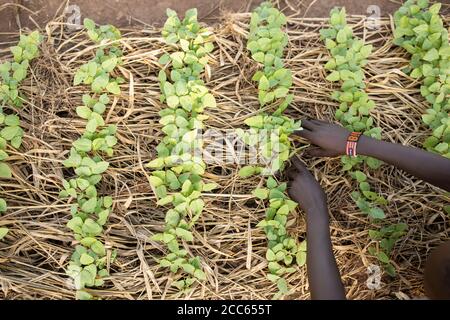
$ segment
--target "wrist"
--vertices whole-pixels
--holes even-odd
[[[306,215],[308,220],[310,219],[317,220],[328,221],[329,217],[328,214],[328,210],[326,201],[323,201],[311,207],[305,209]]]
[[[373,148],[374,143],[375,143],[378,141],[370,137],[363,135],[360,136],[357,146],[357,154],[366,156],[370,156],[371,151]]]

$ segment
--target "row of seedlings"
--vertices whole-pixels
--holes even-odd
[[[324,28],[319,31],[331,56],[324,68],[330,72],[326,79],[340,84],[340,89],[333,92],[332,98],[340,103],[334,117],[346,128],[351,131],[361,132],[365,135],[377,139],[381,139],[381,128],[374,126],[374,120],[370,113],[375,107],[375,102],[369,98],[365,91],[364,72],[363,67],[368,63],[367,59],[372,51],[372,45],[365,45],[362,40],[354,37],[351,27],[347,25],[345,8],[334,8],[330,14],[330,28]],[[370,157],[362,156],[353,157],[349,156],[342,156],[343,171],[349,171],[351,176],[358,182],[359,191],[354,191],[351,195],[359,209],[373,219],[375,223],[379,223],[385,218],[385,214],[379,205],[386,205],[387,201],[381,196],[372,190],[365,173],[359,170],[361,166],[366,165],[371,169],[377,169],[381,164],[379,160]],[[369,237],[379,242],[376,247],[371,246],[368,250],[370,254],[375,256],[384,266],[387,273],[395,276],[395,269],[391,263],[389,257],[395,243],[404,233],[407,226],[401,223],[376,230],[369,231]],[[392,228],[396,232],[389,232]]]
[[[424,147],[428,150],[450,158],[450,119],[449,115],[450,109],[450,49],[447,29],[444,26],[439,14],[441,3],[436,3],[430,7],[428,0],[408,0],[403,5],[394,15],[395,28],[394,33],[394,43],[405,49],[411,56],[410,66],[403,70],[413,78],[423,80],[420,90],[421,94],[431,105],[422,116],[423,122],[432,130],[432,134],[424,142]]]
[[[269,3],[265,2],[255,9],[251,17],[247,48],[251,53],[252,58],[263,67],[254,74],[252,80],[258,82],[258,99],[261,108],[277,108],[273,113],[268,113],[261,110],[258,115],[248,118],[243,122],[251,128],[246,131],[238,130],[238,133],[246,144],[257,148],[261,166],[243,166],[238,173],[242,177],[248,177],[257,174],[267,176],[282,170],[290,156],[291,143],[288,137],[295,130],[301,130],[301,123],[282,114],[294,98],[289,92],[292,82],[292,75],[290,70],[285,68],[282,59],[284,49],[289,41],[287,35],[282,29],[286,23],[286,16]],[[268,261],[268,271],[267,278],[272,282],[276,283],[279,291],[275,294],[274,299],[280,298],[289,292],[285,275],[296,271],[295,264],[302,266],[306,261],[306,241],[299,243],[287,233],[288,214],[295,210],[297,204],[286,196],[286,183],[281,183],[270,175],[265,182],[266,187],[254,189],[253,194],[256,198],[269,202],[265,219],[259,222],[257,226],[264,229],[268,242],[266,257]]]
[[[196,280],[205,281],[206,277],[199,257],[190,257],[187,250],[183,248],[185,241],[190,242],[194,241],[192,229],[202,212],[205,204],[202,198],[202,193],[211,191],[218,186],[214,183],[205,183],[202,179],[206,166],[199,151],[202,145],[201,131],[204,127],[203,121],[209,118],[203,113],[206,108],[216,108],[215,97],[209,92],[201,77],[209,60],[208,55],[214,48],[210,31],[198,24],[196,8],[186,11],[184,19],[180,20],[175,11],[167,9],[167,18],[162,33],[169,50],[159,58],[159,62],[162,68],[159,73],[161,96],[161,102],[168,106],[159,112],[164,137],[156,149],[157,157],[146,165],[153,170],[149,179],[152,188],[158,200],[156,204],[167,207],[164,231],[153,236],[153,240],[162,242],[167,246],[168,254],[159,260],[161,267],[169,268],[172,273],[182,271],[182,275],[172,284],[181,291],[187,291]]]
[[[125,81],[117,74],[117,68],[122,62],[121,58],[123,54],[119,42],[121,36],[120,31],[113,26],[107,25],[97,27],[91,19],[85,19],[84,23],[88,36],[96,45],[96,53],[94,58],[80,67],[74,77],[74,85],[89,85],[91,93],[82,96],[82,105],[76,108],[77,115],[86,121],[85,129],[81,137],[73,142],[69,157],[63,163],[64,167],[74,169],[66,174],[72,178],[63,181],[63,189],[60,193],[60,198],[68,198],[71,205],[71,217],[66,226],[74,232],[74,237],[77,243],[68,266],[66,272],[74,281],[77,299],[92,299],[93,295],[85,289],[91,287],[101,287],[104,283],[104,278],[110,276],[107,267],[109,257],[112,262],[116,255],[115,251],[108,255],[102,238],[103,228],[107,221],[113,207],[113,201],[111,196],[102,196],[98,194],[98,185],[102,179],[102,174],[109,168],[109,162],[104,158],[113,156],[113,147],[117,144],[116,131],[116,125],[105,123],[104,117],[111,95],[116,99],[121,96],[120,84]]]
[[[28,35],[21,35],[17,46],[9,47],[15,61],[0,63],[0,129],[0,178],[11,178],[12,174],[11,169],[5,161],[9,156],[7,152],[8,142],[10,146],[16,149],[22,145],[23,130],[20,126],[20,120],[15,108],[20,108],[25,100],[25,97],[19,91],[21,82],[26,78],[31,61],[39,55],[39,45],[41,41],[41,37],[38,31],[34,31]],[[7,204],[5,200],[0,197],[0,214],[7,210]],[[0,241],[8,232],[8,227],[0,227]]]

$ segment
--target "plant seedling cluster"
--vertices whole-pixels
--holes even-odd
[[[365,91],[364,74],[363,69],[372,50],[372,45],[364,45],[363,41],[354,37],[352,30],[346,23],[346,17],[345,8],[340,9],[334,8],[330,14],[330,23],[331,27],[320,30],[321,37],[325,40],[325,44],[331,55],[331,59],[325,64],[325,68],[331,72],[326,79],[333,82],[339,82],[341,86],[340,90],[333,92],[332,98],[340,103],[335,115],[336,119],[340,121],[342,125],[351,131],[357,131],[377,139],[381,139],[381,128],[373,126],[374,121],[369,112],[375,107],[374,101],[370,99]],[[374,219],[384,219],[384,212],[374,204],[384,204],[385,200],[371,190],[365,174],[360,171],[356,171],[351,174],[358,182],[360,191],[351,194],[360,209]],[[356,157],[342,156],[343,170],[349,171],[364,163],[374,170],[380,166],[380,162],[374,158],[360,156]]]
[[[258,145],[260,155],[266,159],[272,158],[276,153],[276,160],[271,162],[270,167],[246,166],[240,169],[239,174],[242,178],[258,174],[266,175],[283,169],[285,161],[289,160],[291,144],[287,136],[295,130],[301,129],[301,123],[297,122],[282,114],[293,99],[293,95],[288,93],[292,83],[292,76],[291,71],[285,68],[282,59],[284,49],[288,42],[288,36],[282,29],[286,22],[286,17],[268,2],[264,2],[252,12],[247,48],[251,53],[252,59],[262,65],[262,69],[256,72],[251,80],[258,81],[258,98],[261,107],[273,104],[277,109],[271,114],[261,112],[257,115],[246,119],[245,123],[251,128],[248,132],[238,131],[244,142],[250,145]],[[288,292],[288,287],[284,275],[295,271],[294,264],[303,265],[306,260],[306,243],[299,245],[296,240],[287,234],[286,229],[289,213],[295,210],[297,204],[286,196],[286,183],[279,184],[274,178],[268,177],[265,188],[258,188],[253,191],[253,195],[260,200],[268,200],[269,204],[265,219],[256,226],[264,228],[268,241],[268,249],[265,256],[269,262],[267,278],[271,281],[276,283],[279,291],[273,298],[278,298]],[[263,130],[269,134],[260,134]]]
[[[203,145],[198,131],[204,127],[203,121],[209,117],[201,113],[207,108],[216,108],[215,98],[208,90],[201,78],[203,72],[208,62],[208,55],[213,49],[211,33],[208,29],[202,27],[197,20],[197,9],[186,10],[184,19],[180,20],[175,11],[167,9],[168,18],[165,23],[162,34],[167,44],[176,51],[162,55],[159,60],[162,67],[158,75],[161,91],[161,102],[168,106],[159,112],[162,131],[166,134],[156,149],[158,157],[146,165],[153,170],[149,179],[151,186],[158,199],[157,205],[171,206],[166,213],[164,232],[153,235],[152,240],[160,241],[167,245],[169,253],[159,261],[161,266],[169,268],[171,272],[176,273],[181,270],[188,275],[172,284],[180,290],[188,290],[195,280],[205,280],[206,276],[202,268],[199,257],[189,258],[188,251],[181,248],[181,241],[193,242],[194,238],[191,230],[202,213],[205,204],[201,198],[202,192],[209,192],[218,186],[214,183],[206,183],[201,180],[206,166],[201,157],[194,152]]]
[[[377,139],[381,139],[381,128],[374,126],[374,121],[369,112],[375,108],[375,102],[370,99],[365,91],[364,74],[363,68],[367,63],[367,59],[372,51],[372,45],[365,45],[363,41],[354,37],[352,29],[347,25],[345,8],[333,8],[330,13],[330,23],[331,27],[320,30],[321,38],[325,40],[325,44],[330,53],[331,57],[324,67],[330,72],[326,80],[340,83],[340,90],[333,92],[332,98],[340,103],[335,113],[335,118],[340,121],[342,125],[351,131],[361,132],[365,135]],[[343,170],[350,171],[350,175],[358,182],[359,190],[352,192],[352,197],[359,209],[377,222],[385,218],[385,213],[378,205],[386,205],[387,201],[383,197],[372,191],[366,175],[358,169],[363,163],[372,169],[376,169],[381,165],[380,161],[370,157],[359,156],[355,157],[342,156]],[[386,265],[386,259],[381,260],[383,253],[375,256]],[[391,264],[388,271],[393,269]]]
[[[74,232],[74,236],[78,243],[72,256],[66,272],[74,281],[77,299],[90,299],[94,297],[84,289],[88,287],[98,287],[104,284],[104,278],[109,275],[107,268],[107,252],[104,244],[100,238],[113,206],[113,199],[109,196],[99,196],[97,186],[102,178],[102,174],[108,169],[109,164],[102,156],[113,156],[113,147],[117,144],[116,125],[106,125],[103,117],[110,100],[108,93],[119,96],[121,92],[118,84],[123,81],[115,73],[115,69],[121,62],[122,52],[115,41],[120,39],[120,32],[114,27],[110,25],[96,27],[94,21],[85,18],[84,23],[90,39],[99,45],[94,58],[80,67],[74,78],[74,85],[83,84],[90,85],[92,93],[83,95],[82,99],[83,105],[76,108],[76,112],[79,117],[87,121],[83,135],[72,143],[70,155],[63,163],[66,168],[73,168],[76,177],[63,181],[63,189],[60,193],[60,198],[76,199],[76,203],[72,203],[71,210],[72,217],[66,226]],[[114,259],[115,251],[111,257]]]
[[[383,264],[384,268],[389,275],[395,276],[396,272],[394,267],[391,263],[390,258],[391,253],[397,241],[401,239],[405,235],[408,228],[407,224],[403,223],[399,223],[383,227],[379,231],[373,230],[369,230],[369,237],[373,240],[378,242],[377,246],[371,246],[368,248],[368,252],[375,257]]]
[[[420,89],[422,96],[432,105],[422,116],[422,120],[432,131],[432,135],[424,141],[424,147],[428,150],[450,158],[450,51],[448,33],[439,14],[441,3],[436,3],[430,7],[428,0],[407,0],[394,16],[395,25],[394,38],[394,43],[405,49],[411,56],[410,66],[404,70],[413,78],[420,79],[424,81]]]
[[[10,62],[8,61],[0,64],[0,136],[0,178],[11,178],[12,175],[10,167],[4,162],[8,157],[8,153],[6,152],[8,141],[12,147],[17,148],[21,146],[23,134],[23,130],[20,126],[20,120],[18,115],[14,111],[9,114],[5,114],[4,106],[15,107],[21,107],[25,98],[20,94],[19,89],[21,83],[26,77],[30,62],[39,55],[39,45],[41,41],[41,37],[38,31],[34,31],[28,35],[21,35],[17,46],[9,47],[15,61]],[[0,197],[0,214],[7,210],[7,205],[5,200]],[[0,227],[0,240],[7,234],[8,230],[6,227]]]

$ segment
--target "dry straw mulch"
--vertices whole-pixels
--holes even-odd
[[[204,196],[207,205],[195,231],[195,243],[187,245],[191,253],[201,257],[208,280],[194,285],[194,290],[187,296],[180,295],[169,283],[176,277],[157,265],[156,259],[164,255],[165,247],[151,240],[149,236],[162,230],[165,210],[155,205],[155,198],[147,181],[148,171],[142,166],[155,156],[155,148],[162,136],[158,112],[164,106],[159,102],[158,57],[166,48],[157,29],[145,26],[137,29],[123,29],[124,64],[120,72],[129,82],[122,87],[123,95],[108,112],[108,123],[118,123],[118,144],[102,183],[100,192],[115,196],[114,209],[103,235],[108,248],[118,250],[118,259],[110,265],[111,275],[104,288],[92,291],[105,299],[174,299],[178,298],[207,299],[270,299],[277,290],[275,285],[265,279],[267,264],[265,257],[266,241],[264,233],[254,226],[264,217],[264,205],[255,203],[250,194],[253,188],[262,182],[262,178],[238,179],[236,165],[209,165],[205,179],[220,184],[220,189]],[[83,32],[69,32],[60,18],[46,25],[42,54],[32,65],[30,77],[24,82],[23,90],[29,101],[19,113],[26,133],[21,150],[9,150],[14,179],[1,180],[0,196],[6,199],[10,207],[0,222],[12,230],[0,244],[0,297],[7,299],[73,299],[74,291],[64,272],[74,245],[73,235],[65,225],[70,215],[68,202],[58,199],[62,178],[70,174],[62,165],[72,142],[80,135],[85,123],[74,113],[87,87],[71,85],[75,71],[82,63],[92,58],[95,48]],[[389,200],[386,223],[406,222],[409,226],[408,234],[396,246],[393,256],[398,273],[396,278],[383,277],[380,290],[369,290],[366,285],[368,265],[377,262],[366,252],[370,242],[367,231],[372,225],[366,216],[358,211],[350,197],[350,192],[358,187],[342,170],[339,159],[304,159],[328,194],[331,221],[330,225],[335,255],[350,299],[384,299],[423,296],[422,271],[429,250],[450,237],[448,219],[442,208],[448,199],[443,192],[388,165],[374,171],[367,171],[371,184]],[[365,17],[357,16],[350,19],[358,36],[373,44],[375,49],[366,68],[367,90],[377,107],[373,114],[385,140],[418,147],[429,132],[422,124],[420,116],[427,106],[419,92],[419,85],[400,70],[408,64],[408,57],[403,50],[392,44],[392,20],[384,17],[378,30],[364,29]],[[228,15],[215,29],[215,48],[205,82],[218,101],[217,109],[208,111],[207,128],[231,129],[244,126],[243,120],[258,110],[255,85],[250,79],[257,67],[249,58],[245,49],[249,13]],[[337,104],[329,98],[333,88],[325,79],[326,73],[322,66],[329,57],[319,37],[319,29],[327,24],[326,19],[304,19],[291,17],[287,29],[290,41],[286,54],[285,64],[293,71],[295,100],[287,112],[294,119],[309,117],[332,120]],[[302,267],[288,278],[292,290],[291,299],[309,299],[306,268]],[[306,236],[304,214],[299,210],[291,216],[290,232],[301,239]],[[0,53],[1,60],[10,58],[8,51],[3,49]],[[12,35],[11,44],[18,38]]]

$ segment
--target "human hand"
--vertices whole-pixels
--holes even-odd
[[[350,131],[339,125],[334,124],[319,120],[302,120],[302,124],[303,130],[297,131],[294,133],[310,141],[315,147],[310,148],[305,152],[309,155],[316,157],[333,157],[343,155],[345,155],[346,144]]]
[[[323,209],[327,207],[326,195],[318,182],[301,161],[294,155],[291,159],[291,165],[285,171],[289,179],[288,186],[288,193],[291,199],[297,202],[302,209],[307,213],[319,211],[322,212],[327,212],[327,210],[315,210],[318,209]]]

